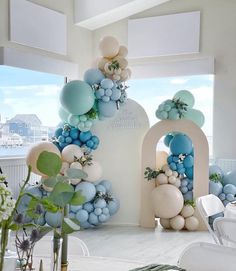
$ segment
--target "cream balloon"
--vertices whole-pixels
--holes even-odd
[[[113,61],[117,61],[119,63],[119,67],[123,70],[125,70],[127,68],[128,64],[128,62],[125,58],[118,56],[114,58]],[[128,74],[129,74],[127,70],[126,71],[128,76]]]
[[[180,230],[184,228],[185,224],[185,219],[180,215],[178,215],[170,219],[170,225],[172,229],[176,230]]]
[[[176,183],[175,181],[174,186],[176,186],[178,189],[181,185],[181,182],[179,178],[176,178]]]
[[[121,45],[119,48],[119,50],[118,55],[122,57],[126,57],[128,54],[128,50],[126,46]]]
[[[162,169],[164,165],[165,166],[167,163],[167,161],[168,153],[164,151],[157,151],[156,154],[156,168],[158,169]],[[166,168],[166,169],[168,168],[169,170],[168,164]]]
[[[41,142],[32,146],[29,151],[26,157],[26,162],[27,166],[31,165],[31,170],[32,172],[41,176],[46,176],[46,175],[40,172],[37,168],[37,161],[40,154],[44,151],[51,152],[57,154],[61,159],[61,155],[59,150],[53,143],[49,142]]]
[[[98,62],[98,68],[102,71],[104,71],[105,64],[111,61],[107,60],[109,59],[104,58],[100,58],[100,60]]]
[[[69,163],[73,163],[76,160],[82,157],[83,155],[83,153],[80,147],[74,144],[71,144],[67,146],[62,150],[62,160]]]
[[[156,180],[159,185],[166,184],[168,183],[168,178],[164,173],[160,173],[157,177]]]
[[[192,216],[193,216],[194,212],[194,208],[190,205],[188,204],[184,206],[181,212],[181,215],[185,218]]]
[[[172,175],[173,176],[169,176],[168,181],[170,184],[175,184],[176,181],[176,177]]]
[[[95,161],[94,162],[93,160],[91,165],[86,165],[83,167],[83,171],[89,175],[85,178],[84,179],[85,181],[94,182],[100,180],[102,176],[103,170],[102,172],[102,168],[99,162]]]
[[[185,225],[186,229],[190,231],[194,231],[198,229],[199,223],[198,219],[196,217],[192,216],[185,219]]]
[[[171,228],[170,223],[170,219],[168,219],[160,218],[160,222],[161,226],[165,229],[170,229]]]
[[[163,218],[172,218],[179,214],[180,213],[182,209],[184,204],[184,200],[182,194],[179,189],[172,185],[168,184],[164,184],[155,188],[151,193],[151,198],[154,211],[156,217]]]
[[[106,36],[100,41],[99,46],[99,48],[102,56],[105,57],[112,58],[116,56],[118,54],[119,50],[119,43],[116,38],[115,38],[111,36]]]

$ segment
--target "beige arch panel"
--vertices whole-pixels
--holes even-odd
[[[146,167],[156,168],[156,146],[159,140],[165,135],[171,132],[180,132],[188,135],[192,142],[194,146],[194,190],[193,188],[194,198],[196,198],[208,194],[209,188],[209,151],[208,142],[206,137],[202,130],[195,124],[191,121],[187,120],[165,120],[157,123],[151,127],[145,136],[143,141],[142,150],[142,162],[141,195],[140,222],[140,226],[144,227],[153,228],[156,226],[155,221],[155,217],[150,198],[151,191],[155,188],[155,182],[148,182],[144,177],[144,172]],[[199,220],[199,230],[205,230],[206,228],[202,220],[196,211],[196,216]]]

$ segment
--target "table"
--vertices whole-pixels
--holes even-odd
[[[229,218],[235,218],[236,220],[236,204],[234,203],[228,203],[225,209],[224,213],[224,217]]]

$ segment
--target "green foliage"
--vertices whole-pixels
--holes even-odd
[[[214,173],[210,175],[209,179],[214,182],[216,183],[221,182],[221,175],[216,173]]]
[[[81,205],[86,201],[86,197],[82,195],[80,191],[75,191],[77,192],[74,192],[73,196],[70,202],[71,205]]]
[[[95,109],[93,108],[91,109],[90,110],[90,111],[86,113],[86,116],[91,119],[95,119],[99,116],[98,115]]]
[[[184,203],[184,205],[191,205],[194,209],[196,207],[195,202],[194,200],[185,200]]]
[[[116,70],[120,68],[120,65],[118,61],[117,60],[113,60],[112,62],[108,67],[108,68],[111,72],[112,69]]]
[[[72,168],[68,168],[70,169],[67,169],[66,173],[68,178],[71,179],[84,179],[88,176],[87,173],[86,174],[83,170]]]
[[[162,170],[154,170],[149,167],[146,167],[144,174],[145,178],[149,181],[153,179],[154,181],[156,178],[160,173],[164,173],[164,171]]]
[[[79,227],[78,220],[76,224],[75,220],[70,219],[68,218],[64,218],[62,225],[62,232],[66,234],[69,234],[74,232],[75,231],[79,231],[80,229],[80,225]]]
[[[54,187],[53,191],[51,193],[48,198],[52,203],[62,208],[63,208],[68,204],[69,204],[74,194],[74,190],[72,186],[70,184],[63,182],[58,182]]]
[[[177,109],[180,116],[180,118],[184,116],[184,115],[187,111],[188,107],[188,105],[179,99],[180,98],[176,99],[175,98],[171,100],[174,102],[175,106],[176,110]]]
[[[61,158],[56,154],[51,152],[43,151],[39,156],[37,162],[37,169],[44,174],[50,177],[55,176],[58,174],[59,174],[62,164]]]

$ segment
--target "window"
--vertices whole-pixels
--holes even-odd
[[[177,91],[182,90],[188,90],[194,95],[195,99],[195,103],[194,108],[202,111],[205,117],[205,123],[202,129],[207,137],[209,144],[210,152],[210,156],[212,156],[212,148],[213,126],[213,75],[198,75],[196,76],[171,77],[137,80],[133,80],[129,81],[129,85],[128,94],[129,98],[133,99],[143,106],[149,118],[150,124],[151,126],[155,124],[158,120],[155,115],[155,111],[160,103],[167,99],[171,99]],[[158,148],[164,149],[163,144],[159,144]]]
[[[52,136],[55,129],[60,120],[58,115],[59,101],[59,92],[64,83],[64,77],[62,76],[22,69],[5,66],[0,66],[0,157],[11,156],[15,156],[19,157],[25,155],[31,144],[43,140],[47,140]]]

